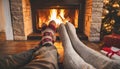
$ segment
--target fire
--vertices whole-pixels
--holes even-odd
[[[61,9],[59,10],[55,9],[51,9],[50,12],[50,16],[49,17],[50,21],[53,20],[58,24],[67,22],[69,20],[66,20],[64,16],[65,14],[65,9]]]
[[[56,23],[58,27],[60,23],[64,23],[65,24],[67,22],[71,22],[77,29],[78,25],[78,18],[79,10],[77,9],[39,9],[41,10],[37,10],[37,15],[38,13],[37,17],[36,22],[37,20],[37,25],[36,25],[38,29],[41,28],[41,27],[43,23],[50,24],[48,23],[52,20],[54,20]]]

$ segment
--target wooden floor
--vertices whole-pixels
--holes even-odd
[[[37,46],[40,41],[38,40],[29,40],[23,41],[25,40],[19,41],[9,41],[5,40],[5,34],[1,33],[0,34],[0,55],[17,54],[15,53],[17,53],[28,50],[35,47],[36,46]],[[83,42],[89,47],[97,51],[100,51],[101,47],[101,43],[95,43],[87,41],[81,41]],[[57,41],[55,44],[55,45],[57,49],[59,54],[60,54],[61,60],[62,62],[63,58],[64,52],[62,45],[62,42]]]

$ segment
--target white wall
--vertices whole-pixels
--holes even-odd
[[[9,0],[0,0],[2,3],[2,4],[0,4],[1,5],[2,5],[3,9],[3,14],[2,12],[3,16],[1,17],[3,17],[5,28],[6,40],[13,40],[13,33],[11,20],[10,9]]]
[[[3,13],[3,7],[2,0],[0,0],[0,32],[5,32],[5,23]]]

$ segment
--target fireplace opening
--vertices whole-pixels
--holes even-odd
[[[53,20],[56,22],[57,26],[58,27],[60,23],[64,23],[69,22],[73,23],[73,24],[77,29],[78,27],[78,18],[79,10],[77,9],[38,9],[37,12],[37,17],[36,15],[37,22],[36,20],[37,25],[36,23],[37,30],[41,30],[41,25],[44,23],[49,24],[50,21]]]
[[[83,1],[79,0],[41,0],[43,1],[39,0],[30,0],[32,15],[33,33],[40,33],[41,31],[41,25],[44,23],[48,24],[51,20],[54,20],[57,24],[58,27],[60,23],[63,23],[70,22],[74,25],[76,29],[78,34],[82,34],[80,33],[85,34],[83,33],[84,29],[84,21],[85,1],[81,0]]]

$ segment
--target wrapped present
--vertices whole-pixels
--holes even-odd
[[[120,49],[115,47],[104,47],[103,49],[102,47],[101,53],[102,53],[108,57],[112,59],[119,59],[120,61]]]
[[[104,44],[105,45],[110,46],[114,46],[120,48],[120,35],[116,34],[110,34],[112,35],[108,35],[104,36],[103,40]]]

